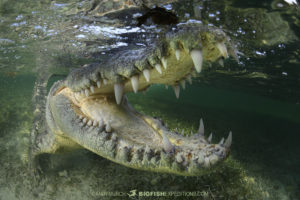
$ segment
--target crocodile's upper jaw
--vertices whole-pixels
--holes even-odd
[[[108,68],[101,66],[91,66],[74,72],[63,82],[58,83],[52,88],[48,98],[48,124],[53,133],[59,138],[69,139],[78,144],[106,158],[127,166],[139,169],[174,173],[184,175],[198,175],[203,173],[203,168],[208,168],[225,159],[228,155],[232,137],[230,133],[226,141],[222,140],[219,144],[210,144],[211,138],[205,139],[203,122],[201,120],[198,134],[188,137],[169,131],[160,120],[141,115],[130,106],[124,93],[131,91],[135,92],[145,89],[154,83],[173,85],[177,97],[179,97],[179,84],[185,85],[184,79],[191,80],[191,74],[195,68],[197,72],[202,71],[202,60],[213,61],[222,57],[227,57],[226,37],[216,36],[208,30],[203,31],[198,28],[192,29],[200,39],[186,39],[184,34],[179,32],[168,35],[163,43],[157,43],[155,47],[145,50],[139,55],[128,58],[134,67],[126,67],[129,63],[124,63],[124,69],[116,64]],[[117,59],[122,59],[122,54]],[[147,62],[141,61],[141,57]]]

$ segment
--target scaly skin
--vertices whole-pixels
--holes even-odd
[[[140,114],[129,105],[125,93],[132,91],[136,92],[144,90],[154,83],[172,85],[178,98],[179,96],[179,84],[184,84],[185,78],[189,79],[194,70],[201,72],[203,59],[204,63],[211,62],[228,57],[228,53],[235,57],[234,50],[225,34],[218,29],[197,24],[181,24],[152,40],[148,47],[140,47],[120,52],[105,63],[94,63],[73,71],[65,80],[55,83],[52,87],[47,99],[46,111],[47,133],[37,135],[32,152],[33,157],[42,153],[55,153],[76,148],[85,148],[103,157],[132,168],[160,172],[165,172],[188,176],[200,175],[208,171],[213,166],[222,161],[228,156],[232,138],[231,132],[226,140],[221,140],[220,144],[210,144],[211,138],[205,139],[202,119],[200,123],[199,132],[189,138],[170,131],[161,120]]]

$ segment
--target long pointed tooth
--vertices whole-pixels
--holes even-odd
[[[97,126],[97,121],[95,120],[94,119],[93,124],[94,127]]]
[[[134,91],[134,93],[137,93],[138,91],[139,81],[139,77],[140,76],[136,75],[131,77],[131,81],[132,87]]]
[[[219,145],[223,145],[224,141],[224,139],[223,137],[219,143]]]
[[[101,81],[100,80],[96,82],[98,88],[102,87],[101,86]]]
[[[232,132],[230,131],[228,136],[226,140],[224,146],[225,144],[225,147],[229,148],[231,146],[232,142]]]
[[[181,59],[180,58],[180,50],[176,49],[178,50],[175,50],[175,55],[177,60]]]
[[[200,73],[202,69],[203,58],[202,53],[200,50],[192,50],[190,53],[190,55],[193,61],[194,65],[195,68],[198,73]]]
[[[107,85],[107,79],[103,79],[104,86],[105,85]]]
[[[161,75],[162,73],[161,65],[160,64],[156,64],[155,67],[156,71],[157,70]]]
[[[86,124],[87,120],[87,118],[85,118],[81,121],[85,124]]]
[[[85,89],[85,94],[87,98],[89,96],[89,92],[88,89]]]
[[[222,42],[221,42],[217,44],[217,47],[224,58],[228,58],[228,54],[227,49],[224,43]]]
[[[200,122],[198,133],[203,136],[204,136],[204,125],[203,120],[201,117]]]
[[[218,62],[223,68],[224,66],[224,59],[222,58],[220,58]]]
[[[149,69],[145,69],[144,71],[143,69],[143,74],[147,82],[151,81],[150,80],[150,73]]]
[[[210,144],[211,143],[213,134],[211,133],[208,138],[207,140]]]
[[[181,80],[180,83],[183,89],[185,89],[185,87],[186,83],[185,85],[185,80]]]
[[[164,69],[167,69],[167,62],[166,58],[162,57],[164,58],[161,58],[162,66],[163,64]]]
[[[90,89],[93,94],[95,92],[94,87],[95,86],[91,86]]]
[[[184,129],[182,129],[181,134],[184,135]]]
[[[187,77],[187,82],[188,80],[189,84],[192,84],[192,75],[190,73]]]
[[[89,126],[93,125],[92,124],[92,121],[90,119],[87,124]]]
[[[111,132],[112,130],[110,123],[109,122],[106,124],[105,131],[107,132]]]
[[[180,89],[179,85],[174,85],[173,87],[177,100],[179,98],[180,90]]]
[[[165,151],[169,153],[173,151],[174,148],[173,145],[168,138],[165,132],[163,131],[162,135],[163,139],[162,143],[163,141],[163,147]]]
[[[119,104],[120,104],[122,99],[124,87],[125,86],[121,83],[116,83],[115,85],[114,83],[114,88],[116,103]]]
[[[84,90],[81,90],[80,94],[81,92],[81,95],[83,95],[85,94]]]

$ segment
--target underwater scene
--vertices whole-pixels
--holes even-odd
[[[0,0],[0,200],[101,199],[143,199],[252,200],[300,200],[300,188],[300,6],[296,0],[257,0],[253,1],[231,0],[220,1],[216,0],[61,0]]]

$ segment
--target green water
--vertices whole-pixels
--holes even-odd
[[[185,130],[185,134],[197,131],[200,117],[204,119],[206,134],[214,132],[213,142],[217,142],[231,130],[233,134],[233,141],[231,155],[219,169],[200,177],[186,177],[133,170],[104,159],[86,150],[82,150],[60,155],[42,155],[40,167],[44,173],[34,176],[28,170],[27,153],[33,120],[33,109],[32,98],[35,81],[46,69],[55,74],[48,83],[48,89],[57,80],[66,76],[71,69],[90,62],[96,58],[87,56],[85,52],[92,54],[98,59],[102,58],[98,47],[115,43],[108,36],[102,33],[96,36],[90,33],[80,31],[80,27],[92,22],[84,17],[81,11],[88,8],[88,1],[34,1],[30,0],[18,1],[0,0],[0,190],[0,199],[174,199],[172,196],[158,197],[133,197],[129,198],[126,194],[133,190],[140,192],[174,191],[187,196],[177,196],[175,199],[287,199],[298,200],[300,196],[300,150],[299,145],[300,135],[300,64],[299,55],[300,11],[294,6],[289,6],[281,0],[265,1],[187,1],[171,4],[182,22],[191,19],[200,20],[204,23],[222,27],[237,44],[240,52],[240,64],[231,59],[225,61],[225,68],[215,63],[210,68],[206,68],[186,89],[180,91],[180,98],[176,99],[172,87],[166,90],[164,86],[154,85],[144,94],[128,94],[128,98],[134,108],[145,114],[162,118],[173,129]],[[104,192],[115,192],[122,196],[104,195]],[[197,197],[185,192],[197,192]],[[84,40],[77,35],[87,35]],[[110,48],[106,46],[103,50]]]

